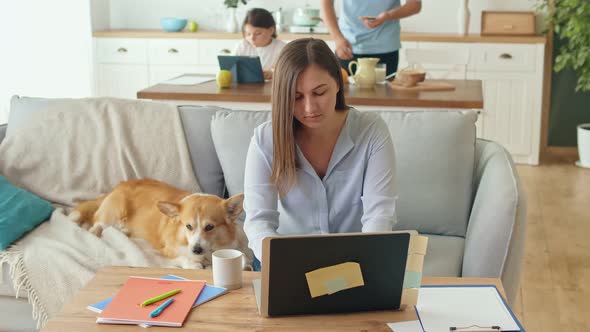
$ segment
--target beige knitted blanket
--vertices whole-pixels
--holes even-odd
[[[109,191],[119,182],[130,179],[150,177],[192,192],[200,191],[193,171],[180,117],[176,108],[171,105],[148,102],[100,98],[73,100],[55,109],[47,109],[35,114],[26,125],[13,131],[0,145],[0,173],[14,184],[32,192],[60,206],[70,207],[80,200],[91,199]],[[67,218],[62,209],[57,209],[49,221],[41,225],[6,250],[0,252],[0,264],[9,263],[12,281],[16,290],[25,289],[33,308],[39,327],[60,310],[64,303],[90,280],[98,268],[107,265],[156,266],[171,266],[146,246],[143,241],[130,239],[115,229],[106,229],[101,238],[97,238],[79,227]]]

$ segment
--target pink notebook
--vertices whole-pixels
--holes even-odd
[[[130,277],[116,295],[111,302],[97,318],[97,323],[108,324],[146,324],[158,326],[162,326],[181,327],[198,296],[207,282],[196,280],[171,280],[154,278],[134,277]],[[139,305],[144,301],[176,289],[181,289],[181,292],[172,296],[174,300],[158,317],[151,318],[150,313],[171,297],[163,299],[155,303],[142,307]]]

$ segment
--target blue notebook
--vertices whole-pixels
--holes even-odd
[[[208,285],[205,285],[203,289],[193,304],[193,308],[211,300],[220,296],[228,292],[226,288],[225,288]],[[113,297],[110,297],[104,300],[87,306],[88,311],[89,310],[97,313],[101,313],[108,305],[111,301]],[[179,280],[183,280],[184,278],[173,275],[166,275],[160,278],[162,279]]]

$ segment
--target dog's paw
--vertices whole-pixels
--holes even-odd
[[[67,216],[69,220],[76,223],[80,223],[81,219],[81,214],[79,211],[75,210],[70,213],[69,212],[68,216]]]
[[[103,231],[103,227],[101,224],[97,223],[96,222],[89,230],[89,232],[93,234],[98,237],[101,237]]]
[[[185,269],[204,269],[204,266],[200,263],[193,262],[187,261],[182,264],[182,268]]]
[[[124,223],[118,223],[112,226],[114,227],[120,231],[124,234],[129,237],[130,235],[130,231]]]

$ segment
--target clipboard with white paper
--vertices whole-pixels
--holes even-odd
[[[525,331],[523,327],[494,285],[442,285],[440,286],[424,286],[420,289],[418,303],[416,307],[417,314],[424,330],[430,332],[473,331],[473,327],[480,327],[482,331],[489,331],[498,326],[501,331]]]

